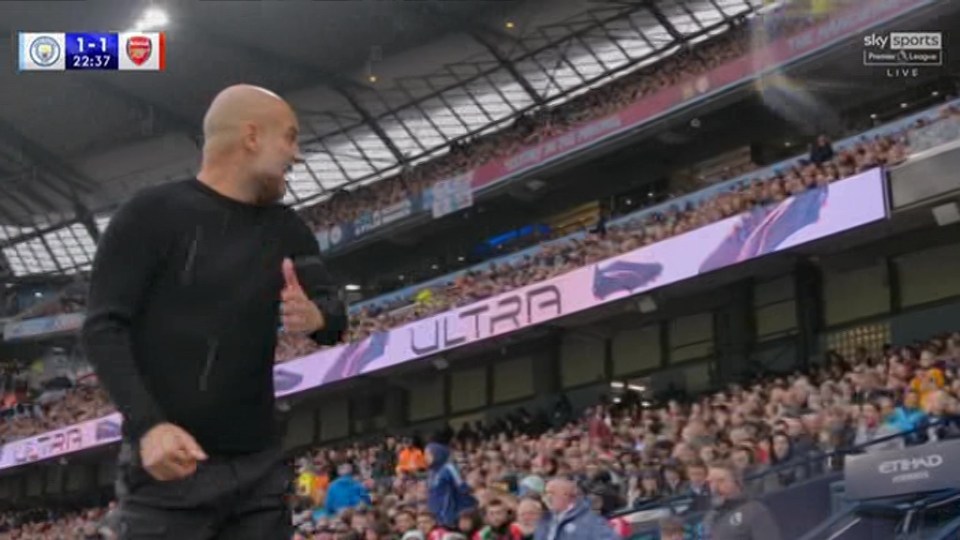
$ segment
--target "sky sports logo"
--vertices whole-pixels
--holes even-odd
[[[885,68],[884,74],[889,78],[918,78],[922,70],[920,69],[943,65],[944,41],[942,32],[892,32],[885,34],[872,33],[863,37],[863,65],[868,66]]]
[[[941,32],[892,32],[886,35],[880,34],[871,34],[864,37],[864,47],[871,48],[885,49],[897,51],[902,50],[916,50],[941,51],[943,46],[943,38]]]

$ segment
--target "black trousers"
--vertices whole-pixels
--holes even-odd
[[[212,457],[199,465],[196,473],[185,479],[168,482],[155,481],[138,463],[137,452],[126,443],[121,448],[117,481],[119,536],[121,540],[171,539],[184,540],[290,540],[293,534],[292,515],[286,503],[286,496],[290,491],[294,470],[284,461],[280,449],[272,449],[254,454],[230,457]]]

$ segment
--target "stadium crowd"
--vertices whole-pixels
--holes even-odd
[[[377,303],[367,304],[351,314],[351,340],[362,339],[375,332],[381,331],[568,272],[574,269],[669,238],[753,209],[777,202],[811,188],[819,187],[881,165],[892,165],[902,162],[910,153],[908,130],[872,139],[863,139],[846,148],[831,149],[832,157],[819,162],[807,160],[789,169],[777,171],[769,176],[750,179],[730,190],[685,206],[671,205],[667,211],[647,213],[642,218],[628,219],[623,223],[590,231],[582,238],[573,237],[540,245],[538,249],[512,264],[493,261],[483,270],[471,270],[442,285],[430,288],[427,301],[417,301],[413,298],[402,298],[383,305]],[[960,118],[960,108],[945,108],[943,114]]]
[[[712,504],[707,476],[710,465],[728,461],[748,478],[776,467],[776,471],[748,484],[752,495],[780,489],[843,463],[834,456],[811,460],[814,456],[906,432],[868,450],[960,437],[960,332],[905,347],[888,347],[875,356],[860,348],[851,359],[832,354],[813,371],[751,381],[696,399],[674,399],[650,408],[634,392],[602,402],[578,416],[562,397],[551,411],[529,413],[523,410],[489,425],[477,424],[437,435],[425,448],[416,437],[388,437],[381,441],[314,450],[296,460],[296,493],[291,496],[299,540],[514,540],[531,539],[554,498],[544,496],[551,477],[574,477],[595,512],[608,516],[613,531],[624,537],[630,526],[617,512],[687,495],[691,511],[707,511]],[[585,238],[549,243],[514,266],[493,262],[483,272],[471,272],[432,292],[424,303],[366,307],[353,316],[350,339],[361,339],[373,333],[556,275],[673,236],[879,165],[899,163],[912,151],[905,131],[839,148],[817,143],[807,162],[769,177],[758,177],[716,197],[587,234]],[[744,24],[723,35],[580,96],[556,108],[522,117],[506,130],[452,146],[449,153],[405,171],[401,175],[334,198],[305,212],[315,227],[326,227],[421,192],[433,183],[562,133],[585,121],[612,114],[640,98],[694,77],[746,52],[761,29],[768,36],[794,33],[816,21],[805,17],[773,28]],[[0,440],[6,442],[106,414],[113,410],[104,392],[93,384],[75,384],[55,392],[33,393],[17,386],[0,422]],[[0,514],[0,540],[85,540],[115,537],[117,528],[108,507],[61,514],[37,510]],[[463,510],[452,515],[438,515],[430,499],[435,496],[429,482],[448,461],[463,479]],[[284,335],[277,347],[278,362],[312,353],[316,345]],[[70,295],[30,316],[77,311],[83,300]],[[960,117],[960,109],[947,108],[944,117]]]
[[[541,109],[520,117],[506,129],[451,144],[448,153],[407,169],[400,174],[351,192],[344,192],[305,211],[304,216],[318,229],[357,219],[362,214],[394,204],[412,196],[418,196],[435,182],[455,176],[492,160],[513,155],[522,148],[562,134],[580,124],[616,113],[638,100],[664,89],[690,80],[771,40],[795,34],[822,20],[825,15],[796,15],[775,10],[753,19],[738,19],[731,30],[707,41],[684,48],[669,58],[638,70],[550,109]]]
[[[424,448],[415,436],[315,450],[298,457],[295,494],[291,493],[298,539],[369,540],[379,539],[438,540],[542,539],[534,531],[556,496],[546,491],[552,477],[573,478],[594,512],[605,516],[614,533],[622,537],[631,529],[623,510],[644,508],[678,496],[686,500],[678,510],[687,513],[707,512],[713,504],[709,476],[713,466],[727,464],[748,480],[746,490],[754,496],[784,488],[821,473],[842,468],[842,451],[877,441],[863,450],[868,452],[960,437],[960,331],[903,347],[887,346],[873,354],[860,347],[850,359],[833,352],[808,372],[786,376],[768,375],[691,399],[676,397],[656,406],[644,406],[645,396],[631,392],[601,402],[578,416],[565,398],[559,398],[552,410],[531,414],[522,409],[490,425],[474,424],[437,434]],[[114,526],[103,508],[36,522],[37,512],[3,516],[8,531],[0,533],[0,540],[66,540],[98,538],[96,530]],[[434,481],[448,462],[461,480],[441,490]],[[437,499],[456,501],[452,506],[439,504]]]
[[[903,161],[912,151],[915,143],[920,151],[950,139],[960,138],[960,107],[948,106],[942,108],[935,118],[917,121],[902,131],[871,139],[861,138],[849,146],[836,148],[823,136],[811,145],[811,153],[793,167],[745,181],[733,189],[683,206],[671,205],[665,211],[644,212],[641,217],[589,231],[582,236],[546,242],[513,264],[494,260],[484,268],[463,273],[440,286],[420,290],[415,298],[405,298],[390,304],[366,304],[351,314],[350,340],[360,340],[375,332],[382,331],[554,276],[709,224],[785,198],[809,188],[824,185],[878,165],[891,165]],[[83,385],[48,394],[38,402],[42,390],[22,389],[4,392],[0,410],[0,441],[7,442],[113,412],[113,408],[102,391]],[[53,299],[37,305],[29,313],[48,315],[81,310],[83,284],[78,282]],[[281,334],[275,354],[278,363],[304,356],[318,350],[313,340]]]

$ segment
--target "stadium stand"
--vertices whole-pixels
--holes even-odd
[[[914,142],[922,150],[957,138],[960,133],[960,106],[950,103],[847,138],[833,145],[833,158],[815,163],[806,154],[682,197],[611,220],[604,232],[579,233],[513,254],[385,297],[362,302],[352,309],[350,340],[361,340],[375,332],[384,331],[450,309],[462,306],[651,244],[788,197],[811,187],[824,185],[875,167],[900,163],[910,155]],[[63,392],[65,406],[53,399],[38,409],[31,407],[0,424],[0,439],[7,442],[114,412],[103,392],[83,386]],[[54,298],[36,306],[18,318],[74,312],[82,309],[81,283],[71,285]],[[303,357],[317,350],[317,345],[308,338],[282,334],[278,344],[275,360],[280,363]],[[16,399],[21,408],[33,400],[21,392]],[[920,141],[912,133],[922,133]]]
[[[496,158],[512,155],[523,147],[563,133],[584,122],[610,115],[641,98],[704,73],[731,59],[744,55],[760,32],[764,39],[771,40],[796,33],[823,20],[825,15],[808,15],[801,17],[779,17],[776,9],[763,18],[744,21],[713,40],[698,44],[667,59],[618,79],[555,108],[518,119],[511,128],[470,141],[459,141],[446,155],[414,167],[403,174],[337,197],[306,210],[305,215],[318,229],[355,219],[362,214],[397,203],[407,196],[421,192],[435,181],[451,177]]]
[[[904,346],[888,346],[874,353],[859,348],[851,359],[832,351],[827,362],[809,372],[756,379],[709,394],[671,400],[659,407],[644,406],[635,393],[600,403],[576,415],[562,397],[552,410],[529,412],[522,409],[490,425],[466,425],[458,431],[439,434],[436,440],[452,444],[454,460],[483,507],[495,499],[507,505],[521,539],[531,534],[517,507],[525,500],[540,500],[546,480],[557,475],[574,476],[614,527],[630,520],[631,511],[653,507],[665,500],[687,499],[681,512],[695,514],[708,509],[704,466],[730,459],[748,480],[749,491],[757,496],[789,488],[812,477],[843,468],[843,456],[851,452],[874,452],[960,437],[960,331]],[[427,490],[424,463],[412,456],[424,442],[390,437],[377,443],[319,448],[297,458],[297,494],[293,499],[300,539],[429,537],[421,518]],[[104,523],[107,507],[59,516],[38,511],[2,515],[3,539],[29,540],[75,534],[92,535]],[[328,513],[326,495],[342,464],[351,464],[360,489],[369,494],[373,503],[336,515]],[[473,540],[488,538],[483,516],[467,513],[461,516],[459,534]],[[411,513],[418,519],[407,521],[403,515]]]
[[[420,294],[418,301],[412,296],[393,296],[387,301],[375,299],[361,304],[352,314],[350,339],[355,340],[453,308],[459,307],[605,259],[782,199],[811,187],[833,182],[874,167],[901,163],[911,153],[912,131],[923,127],[924,140],[919,143],[924,150],[937,140],[941,143],[955,138],[960,121],[960,108],[953,104],[933,109],[863,134],[858,134],[836,144],[834,158],[815,164],[804,156],[777,164],[762,171],[716,185],[706,190],[613,220],[604,233],[581,233],[515,254],[429,284],[410,288]],[[31,408],[0,424],[0,439],[6,442],[114,412],[103,392],[83,386],[63,392],[64,402],[49,399],[39,410]],[[307,338],[282,334],[275,354],[278,364],[316,352],[317,345]],[[78,310],[83,298],[76,295],[79,285],[72,285],[55,299],[34,308],[47,315],[64,312],[63,306]],[[21,392],[16,402],[21,406],[32,401]],[[934,131],[929,126],[944,126]]]
[[[530,540],[544,505],[545,482],[556,476],[574,477],[594,508],[624,540],[665,508],[695,527],[711,504],[705,467],[730,461],[746,479],[748,492],[758,498],[797,487],[806,481],[841,471],[847,455],[897,449],[960,438],[960,332],[951,332],[907,345],[859,348],[850,355],[829,349],[821,363],[783,373],[756,372],[753,377],[699,394],[676,393],[653,401],[621,382],[585,410],[575,410],[565,395],[558,396],[552,409],[518,409],[494,421],[469,422],[433,435],[431,442],[450,447],[453,461],[481,508],[460,514],[457,531],[440,529],[429,509],[430,488],[421,434],[404,432],[312,448],[291,459],[298,478],[288,501],[295,512],[296,540]],[[809,152],[761,169],[737,156],[734,164],[698,169],[689,190],[654,206],[613,215],[600,227],[550,240],[476,266],[354,304],[349,339],[356,342],[374,334],[530,284],[745,213],[874,168],[897,166],[917,154],[960,139],[960,106],[943,95],[946,104],[872,128],[814,142]],[[558,107],[526,115],[504,130],[451,144],[448,154],[419,164],[394,177],[336,196],[303,212],[318,231],[420,194],[434,183],[596,119],[746,53],[754,39],[793,35],[828,16],[814,9],[801,17],[738,20],[731,31],[586,93]],[[84,366],[50,377],[35,374],[33,365],[9,363],[0,377],[0,445],[112,413],[115,409]],[[110,505],[53,506],[0,512],[0,540],[118,538],[119,529]],[[83,283],[79,281],[21,311],[15,298],[4,300],[14,322],[83,312]],[[275,356],[277,364],[301,358],[319,350],[311,340],[281,333]],[[346,484],[370,502],[343,505],[332,493]],[[508,510],[500,517],[493,509],[503,506]]]

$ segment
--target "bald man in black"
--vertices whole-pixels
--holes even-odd
[[[144,190],[117,211],[99,243],[94,265],[82,343],[96,373],[124,418],[118,490],[120,533],[122,539],[154,538],[243,540],[290,539],[293,530],[285,499],[293,472],[282,460],[275,408],[272,372],[278,330],[308,335],[321,344],[338,343],[346,324],[345,307],[318,257],[320,249],[309,227],[290,209],[280,203],[285,191],[285,174],[298,158],[298,123],[291,107],[275,94],[257,87],[238,85],[224,90],[214,100],[204,120],[205,142],[201,169],[196,178]]]

